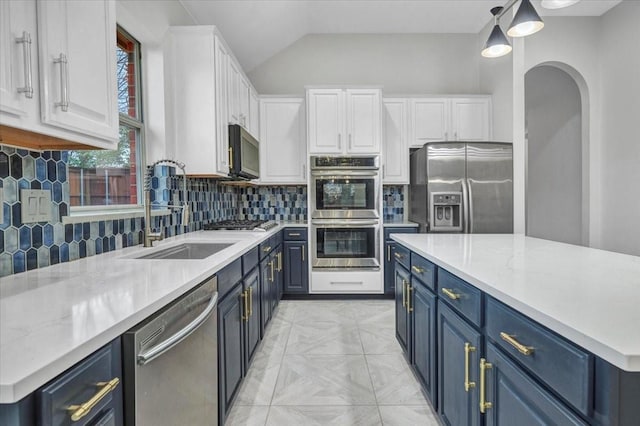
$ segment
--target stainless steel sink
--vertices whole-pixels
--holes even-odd
[[[191,259],[203,259],[221,251],[233,245],[233,243],[202,243],[184,243],[161,250],[145,255],[134,257],[137,259],[182,259],[186,260]]]

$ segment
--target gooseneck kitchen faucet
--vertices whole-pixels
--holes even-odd
[[[150,197],[152,176],[155,166],[162,164],[172,165],[181,169],[183,176],[183,185],[184,201],[182,205],[176,205],[168,204],[160,205],[170,208],[175,208],[182,209],[182,213],[181,222],[182,226],[188,226],[189,220],[189,207],[187,201],[187,188],[186,183],[187,179],[185,167],[185,164],[174,160],[166,159],[161,159],[148,166],[145,176],[144,184],[145,200],[145,218],[144,247],[152,247],[154,241],[163,240],[163,234],[161,230],[157,232],[152,232],[151,225],[151,206]]]

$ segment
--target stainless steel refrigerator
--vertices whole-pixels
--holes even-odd
[[[432,142],[411,153],[410,159],[409,220],[420,224],[420,232],[477,233],[513,233],[513,152],[511,143],[485,142]]]

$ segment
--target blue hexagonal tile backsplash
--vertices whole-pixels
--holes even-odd
[[[58,151],[35,152],[0,145],[0,184],[3,188],[4,198],[2,205],[4,221],[0,225],[0,277],[111,251],[141,243],[144,226],[143,217],[70,224],[62,224],[61,219],[69,213],[69,184],[67,180],[67,153]],[[152,226],[156,229],[161,228],[166,237],[202,229],[202,224],[233,218],[244,219],[307,220],[307,192],[305,186],[242,188],[222,185],[219,180],[200,178],[189,178],[187,182],[187,195],[182,192],[182,176],[177,176],[173,167],[157,166],[153,173],[151,199],[156,208],[163,209],[162,203],[183,204],[185,197],[191,208],[191,221],[188,227],[181,226],[181,213],[177,209],[167,216],[153,218]],[[21,220],[21,204],[19,194],[21,188],[50,190],[52,195],[52,222],[23,224]],[[384,186],[383,194],[385,219],[402,217],[404,198],[402,186]]]

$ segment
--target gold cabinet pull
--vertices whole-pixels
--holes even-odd
[[[282,271],[282,252],[278,252],[277,254],[278,264],[277,271],[280,272]]]
[[[412,266],[412,270],[417,273],[420,274],[424,273],[425,271],[425,269],[417,266]]]
[[[480,363],[480,400],[479,404],[481,413],[484,414],[486,410],[492,408],[492,403],[487,401],[486,400],[486,370],[490,369],[494,367],[483,358],[481,358]]]
[[[242,320],[246,322],[248,322],[249,316],[248,297],[247,290],[246,290],[241,293],[241,297],[243,300],[243,306],[244,308],[242,314]]]
[[[411,301],[411,293],[413,290],[408,281],[407,284],[407,310],[410,314],[413,310],[413,306],[412,308],[410,301]]]
[[[400,260],[404,258],[405,256],[397,252],[395,252],[394,255],[396,258],[396,259]]]
[[[287,235],[291,237],[296,236],[296,237],[301,235],[301,234],[296,232],[296,233],[291,232]]]
[[[270,274],[271,272],[270,279],[269,277],[270,282],[274,282],[274,265],[275,261],[272,261],[268,263],[270,267]]]
[[[268,247],[264,247],[263,250],[264,253],[267,253],[271,251],[271,246],[266,246]]]
[[[253,314],[253,296],[252,298],[253,287],[249,287],[248,292],[249,290],[249,316],[252,316]]]
[[[406,307],[406,300],[405,302],[406,296],[405,297],[406,292],[406,282],[403,278],[402,281],[402,303],[403,307]]]
[[[470,359],[470,353],[476,351],[476,347],[472,346],[469,342],[465,342],[464,348],[465,356],[464,388],[467,393],[471,389],[476,387],[476,383],[469,380]]]
[[[229,168],[232,169],[233,169],[233,148],[231,147],[228,148],[229,154]]]
[[[517,351],[526,356],[533,354],[535,348],[528,346],[526,346],[517,341],[513,335],[510,335],[505,332],[501,332],[500,335],[501,338],[515,348]]]
[[[456,300],[460,299],[460,294],[454,292],[452,289],[442,288],[441,290],[443,294],[444,294],[450,298],[452,300]]]
[[[99,382],[94,385],[101,388],[96,394],[83,404],[67,406],[66,410],[71,411],[71,419],[74,423],[79,420],[89,413],[101,400],[115,389],[121,380],[117,377],[107,382]]]
[[[302,245],[301,255],[302,257],[302,262],[305,262],[305,254],[304,256],[305,250],[305,245]]]

